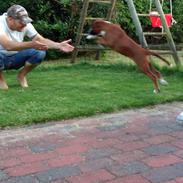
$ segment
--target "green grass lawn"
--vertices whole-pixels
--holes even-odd
[[[51,62],[41,65],[28,75],[29,88],[25,89],[21,88],[15,78],[16,78],[17,71],[9,71],[5,73],[5,77],[9,86],[9,91],[0,91],[0,127],[18,126],[27,125],[48,121],[59,120],[77,117],[93,115],[99,113],[116,111],[121,109],[139,107],[174,101],[183,101],[183,71],[179,71],[175,69],[171,69],[161,68],[162,72],[169,83],[170,84],[166,87],[161,86],[161,92],[158,94],[153,94],[153,85],[151,80],[137,70],[135,66],[131,66],[112,60],[111,63],[103,62],[103,64],[94,62],[79,63],[73,65],[56,62],[56,63]]]

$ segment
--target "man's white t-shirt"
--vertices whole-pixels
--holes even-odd
[[[11,40],[16,42],[20,42],[24,41],[24,37],[28,36],[30,38],[34,37],[37,33],[38,33],[34,27],[31,23],[28,23],[24,28],[22,32],[15,31],[10,29],[7,24],[6,17],[7,19],[7,15],[5,12],[4,14],[0,16],[0,35],[2,35],[6,34],[9,38]],[[5,50],[1,44],[0,45],[0,53],[3,53],[7,55],[12,55],[16,53],[18,52],[16,51],[9,51]]]

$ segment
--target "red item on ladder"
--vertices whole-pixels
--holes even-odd
[[[151,12],[149,16],[151,23],[153,28],[162,28],[162,23],[159,15],[158,12],[154,11],[155,12]],[[173,19],[172,14],[165,14],[165,19],[168,26],[169,27],[171,27],[172,23],[172,17]]]

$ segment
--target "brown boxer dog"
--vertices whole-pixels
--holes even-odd
[[[159,89],[158,81],[159,79],[160,84],[164,85],[168,85],[167,81],[164,80],[160,72],[155,69],[152,65],[149,60],[149,56],[152,55],[157,57],[163,61],[167,64],[170,65],[170,63],[165,59],[158,54],[149,50],[143,48],[128,36],[125,32],[120,26],[120,25],[110,23],[110,22],[99,19],[93,22],[91,30],[87,37],[87,39],[92,39],[96,38],[98,39],[98,43],[104,46],[106,46],[119,53],[132,59],[137,65],[141,71],[145,74],[153,81],[154,85],[154,93],[156,93],[160,92],[160,87]]]

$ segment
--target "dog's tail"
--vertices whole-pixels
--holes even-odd
[[[171,65],[169,61],[168,61],[157,53],[149,50],[147,50],[148,55],[152,55],[157,57],[163,61],[168,65],[170,66]]]

